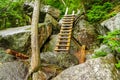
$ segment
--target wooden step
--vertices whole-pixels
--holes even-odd
[[[60,40],[57,42],[61,43],[59,42],[64,42],[68,43],[69,42],[70,44],[70,41],[66,40]]]
[[[62,24],[72,24],[73,22],[74,21],[71,21],[67,22],[62,22]]]
[[[73,26],[73,24],[62,24],[62,26]]]
[[[70,49],[55,49],[55,51],[68,51]]]
[[[70,14],[66,15],[63,16],[67,17],[72,17],[70,16],[74,17],[74,15],[68,15]]]
[[[63,17],[63,19],[75,19],[72,17]]]
[[[65,37],[60,36],[59,39],[66,39],[71,38],[71,36]]]
[[[60,32],[64,31],[69,32],[70,31],[71,33],[72,29],[66,30],[62,29],[64,30],[60,30]]]
[[[64,31],[60,31],[61,34],[71,34],[71,32],[67,31],[69,32]]]
[[[72,29],[72,27],[61,27],[61,29]]]
[[[67,42],[71,42],[70,41],[69,37],[67,40],[58,40],[58,42],[65,42],[63,41]]]
[[[59,35],[71,35],[71,33],[59,33]]]
[[[67,22],[72,21],[73,23],[74,19],[62,19],[63,22]]]
[[[70,45],[61,44],[57,44],[56,46],[65,47],[69,47]]]

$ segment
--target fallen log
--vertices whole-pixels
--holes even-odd
[[[26,55],[13,50],[9,49],[8,50],[7,48],[6,53],[14,56],[17,58],[24,59],[28,59],[30,57]]]

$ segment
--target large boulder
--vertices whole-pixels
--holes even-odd
[[[95,30],[95,27],[85,20],[84,19],[80,19],[76,25],[74,26],[73,31],[73,35],[76,40],[82,45],[86,45],[88,49],[89,49],[95,46],[96,43],[97,45],[97,35],[98,35]],[[81,15],[81,17],[82,17],[82,16]]]
[[[22,62],[17,61],[13,62],[8,62],[0,65],[0,80],[24,80],[28,71],[28,69],[27,65],[26,65]]]
[[[58,54],[53,52],[43,52],[45,53],[41,53],[41,63],[48,64],[52,64],[57,65],[62,68],[64,69],[70,67],[70,66],[74,66],[74,65],[78,64],[78,60],[77,59],[74,55],[70,54],[62,53]]]
[[[111,54],[107,55],[106,57],[102,57],[94,59],[91,59],[82,64],[72,67],[71,67],[67,69],[61,73],[55,78],[52,80],[120,80],[120,72],[116,69],[115,65],[116,61],[114,56]]]
[[[41,10],[41,12],[45,12],[51,15],[55,18],[59,18],[60,14],[60,10],[58,10],[58,9],[53,7],[49,5],[42,5]]]
[[[49,5],[45,5],[41,4],[40,8],[40,12],[44,14],[44,13],[48,13],[49,14],[55,18],[58,19],[60,15],[60,10],[58,10],[58,9],[53,7]],[[28,2],[24,3],[24,7],[23,7],[25,12],[30,16],[32,15],[32,13],[34,6],[34,2],[32,1],[33,2]],[[42,16],[44,16],[43,14]]]
[[[120,13],[118,13],[118,14],[111,18],[102,22],[101,24],[104,28],[105,27],[110,31],[112,31],[118,29],[120,30]]]
[[[22,27],[12,28],[0,31],[0,47],[4,48],[5,49],[9,48],[15,50],[19,52],[26,53],[28,53],[26,52],[30,49],[31,37],[31,29],[30,27],[32,26],[26,26]],[[43,23],[39,24],[38,33],[39,39],[39,43],[40,49],[44,43],[51,34],[52,32],[52,24],[50,23]]]

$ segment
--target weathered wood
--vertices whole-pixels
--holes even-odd
[[[6,53],[14,56],[17,58],[24,59],[28,59],[30,57],[26,55],[16,51],[9,49],[8,50],[7,48]]]
[[[79,65],[80,64],[85,62],[85,53],[86,55],[85,50],[85,45],[82,45],[81,49],[76,53],[74,54],[78,60],[79,61]]]
[[[85,45],[82,45],[80,53],[81,53],[80,59],[80,63],[84,63],[85,61],[85,56],[86,54],[85,49]]]
[[[31,30],[31,45],[32,53],[30,66],[29,71],[27,75],[25,80],[28,80],[29,76],[31,76],[31,74],[39,70],[40,64],[40,54],[38,40],[38,28],[39,14],[39,10],[40,0],[35,0],[34,8],[33,13],[32,19]]]

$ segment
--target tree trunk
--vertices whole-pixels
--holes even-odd
[[[38,39],[38,24],[39,16],[39,12],[40,8],[39,10],[40,6],[39,7],[40,3],[40,0],[35,0],[35,3],[33,13],[32,19],[31,32],[31,47],[32,51],[31,62],[31,66],[29,70],[29,73],[32,73],[38,70],[40,66],[40,50],[39,52],[40,48],[39,50]]]

